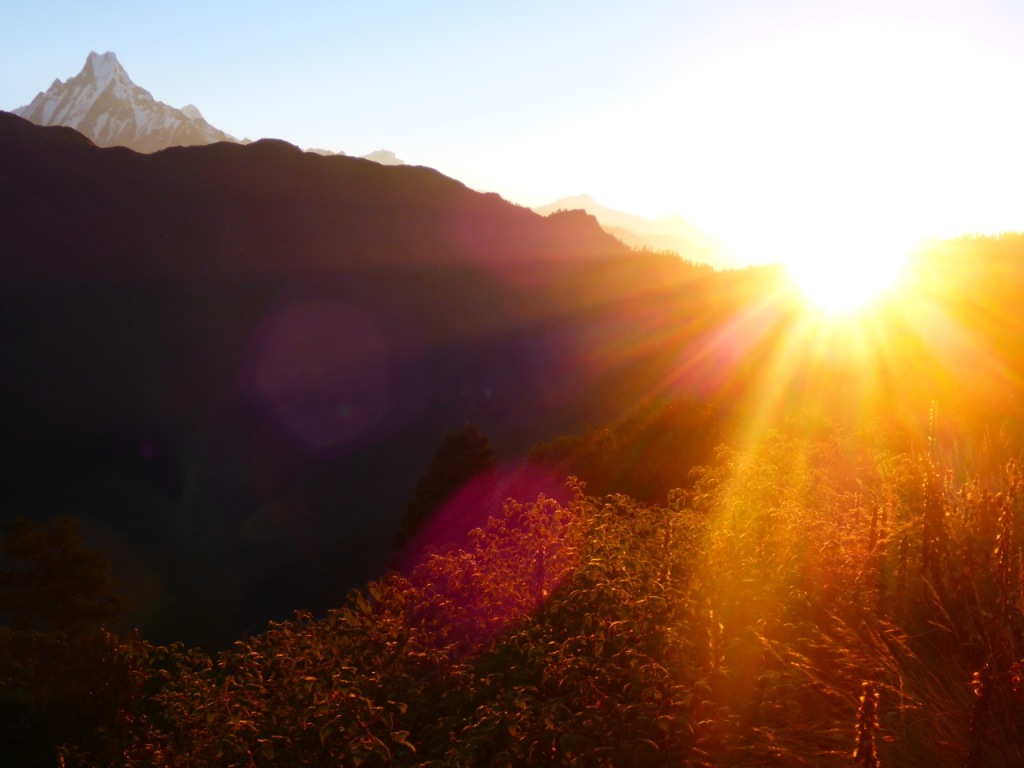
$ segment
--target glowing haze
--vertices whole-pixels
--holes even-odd
[[[149,4],[112,1],[41,3],[16,0],[0,9],[0,109],[25,106],[54,80],[77,74],[89,51],[115,51],[133,80],[170,105],[196,104],[211,124],[235,136],[284,138],[296,144],[362,154],[385,147],[414,164],[429,165],[472,186],[530,206],[585,191],[607,206],[651,217],[676,213],[727,242],[744,262],[852,259],[872,248],[900,252],[922,236],[1024,230],[1024,104],[1018,96],[1024,77],[1024,6],[1011,2],[715,2],[523,2],[501,5],[465,2],[287,3],[246,2]]]

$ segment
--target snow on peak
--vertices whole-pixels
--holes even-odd
[[[101,68],[113,68],[119,63],[115,53],[110,51],[100,54],[92,50],[87,58],[87,65],[92,66],[94,70],[98,73]]]
[[[90,70],[97,84],[98,90],[102,90],[108,83],[119,75],[125,80],[129,80],[127,74],[121,66],[113,52],[107,52],[101,55],[90,51],[83,73]]]
[[[155,99],[150,92],[133,83],[113,52],[99,54],[94,51],[88,55],[85,65],[78,75],[65,81],[56,80],[45,93],[40,93],[30,105],[16,109],[15,113],[39,125],[64,125],[78,130],[99,146],[127,146],[142,152],[152,152],[168,146],[210,143],[235,140],[206,122],[193,104],[179,110]]]

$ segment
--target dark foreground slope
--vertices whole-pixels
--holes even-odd
[[[634,344],[666,326],[682,282],[707,279],[707,272],[664,256],[634,254],[580,211],[545,217],[466,187],[426,167],[388,167],[353,158],[306,154],[279,140],[172,149],[150,155],[97,147],[69,129],[36,127],[10,114],[0,114],[0,341],[4,374],[0,379],[0,497],[3,518],[73,515],[118,564],[139,609],[133,618],[157,637],[218,640],[297,608],[336,604],[343,591],[378,573],[416,479],[444,431],[473,420],[490,436],[500,456],[513,459],[534,441],[603,421],[659,379],[666,361]]]

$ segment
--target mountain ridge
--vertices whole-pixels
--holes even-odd
[[[127,274],[178,269],[186,262],[209,275],[240,268],[249,273],[332,269],[338,254],[345,253],[345,264],[380,271],[420,264],[474,266],[513,273],[526,263],[534,270],[564,270],[575,258],[587,262],[600,252],[624,258],[629,251],[590,220],[573,217],[543,217],[492,194],[477,192],[429,167],[385,164],[347,156],[320,156],[278,139],[264,139],[246,145],[226,142],[192,147],[170,147],[151,154],[127,153],[123,147],[101,148],[65,127],[38,127],[12,113],[0,113],[0,174],[57,202],[47,204],[46,226],[41,226],[34,252],[57,239],[74,245],[49,250],[48,259],[61,261],[70,276],[86,263],[68,252],[92,253],[89,271],[120,270]],[[97,228],[112,205],[122,211],[125,230]],[[44,262],[26,259],[0,264],[0,274],[19,267],[37,271]],[[197,242],[192,228],[180,226],[183,219],[203,223],[203,240]],[[25,208],[26,202],[12,195],[8,207]],[[24,222],[11,222],[10,231],[25,231]],[[140,251],[151,255],[144,261],[136,256]],[[288,251],[301,257],[281,258]],[[29,220],[42,220],[39,210]]]
[[[548,215],[556,211],[577,209],[585,211],[595,217],[605,230],[630,247],[658,251],[671,251],[689,260],[710,265],[718,269],[736,268],[734,261],[725,256],[720,243],[685,219],[677,215],[662,217],[653,220],[602,205],[589,194],[581,193],[559,199],[551,203],[534,207],[533,210],[542,215]]]

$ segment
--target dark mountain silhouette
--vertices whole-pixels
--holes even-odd
[[[708,264],[718,269],[739,267],[722,254],[722,246],[710,236],[679,216],[669,216],[652,220],[601,205],[589,195],[581,194],[560,199],[549,204],[533,208],[536,212],[545,215],[562,210],[582,210],[596,217],[604,229],[624,243],[634,248],[658,251],[672,251],[691,261]]]
[[[632,343],[664,332],[670,316],[686,324],[676,298],[680,283],[705,277],[678,259],[631,252],[580,210],[544,217],[424,168],[310,154],[277,140],[171,149],[146,155],[122,148],[100,149],[70,128],[42,127],[0,112],[0,229],[4,234],[4,258],[0,266],[0,330],[5,374],[0,380],[0,501],[4,516],[44,520],[68,513],[82,521],[82,532],[114,558],[134,593],[138,620],[152,636],[220,642],[297,608],[334,606],[345,591],[379,572],[417,479],[445,432],[469,421],[478,424],[504,460],[522,456],[533,441],[598,423],[653,386],[673,362]]]

